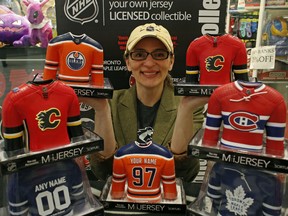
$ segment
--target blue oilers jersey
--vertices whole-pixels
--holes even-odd
[[[25,216],[29,214],[32,216],[46,216],[51,215],[64,216],[73,215],[73,211],[83,208],[85,203],[85,197],[82,178],[82,174],[80,168],[74,160],[64,160],[56,163],[48,164],[40,167],[25,169],[13,174],[9,176],[8,185],[8,191],[9,213],[10,216]]]
[[[248,167],[239,166],[238,164],[233,164],[215,163],[210,174],[207,194],[213,201],[213,209],[216,215],[229,216],[238,216],[243,215],[254,216],[271,215],[276,216],[281,214],[282,200],[282,185],[280,180],[272,173]]]

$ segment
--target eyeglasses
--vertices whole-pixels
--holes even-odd
[[[134,51],[129,53],[130,56],[132,60],[141,61],[141,60],[145,60],[148,56],[150,54],[154,60],[163,60],[167,59],[170,54],[172,55],[173,54],[168,51],[164,50],[156,50],[150,53],[144,50],[137,50],[139,51]]]

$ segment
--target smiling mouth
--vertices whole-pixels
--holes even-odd
[[[154,76],[158,74],[158,72],[141,72],[143,75],[148,76]]]

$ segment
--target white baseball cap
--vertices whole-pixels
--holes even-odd
[[[160,40],[166,47],[168,51],[172,53],[174,52],[173,43],[170,34],[166,28],[165,28],[161,25],[157,25],[154,23],[147,23],[147,24],[136,27],[131,33],[128,39],[126,46],[125,54],[132,50],[135,45],[142,39],[148,37],[154,37]]]

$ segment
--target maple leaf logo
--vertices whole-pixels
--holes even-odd
[[[226,208],[230,211],[234,213],[236,214],[234,215],[245,216],[246,216],[248,208],[253,204],[254,200],[251,198],[245,198],[246,194],[242,186],[240,184],[234,191],[234,195],[230,190],[226,190],[225,194],[226,194],[227,199],[227,203]]]

